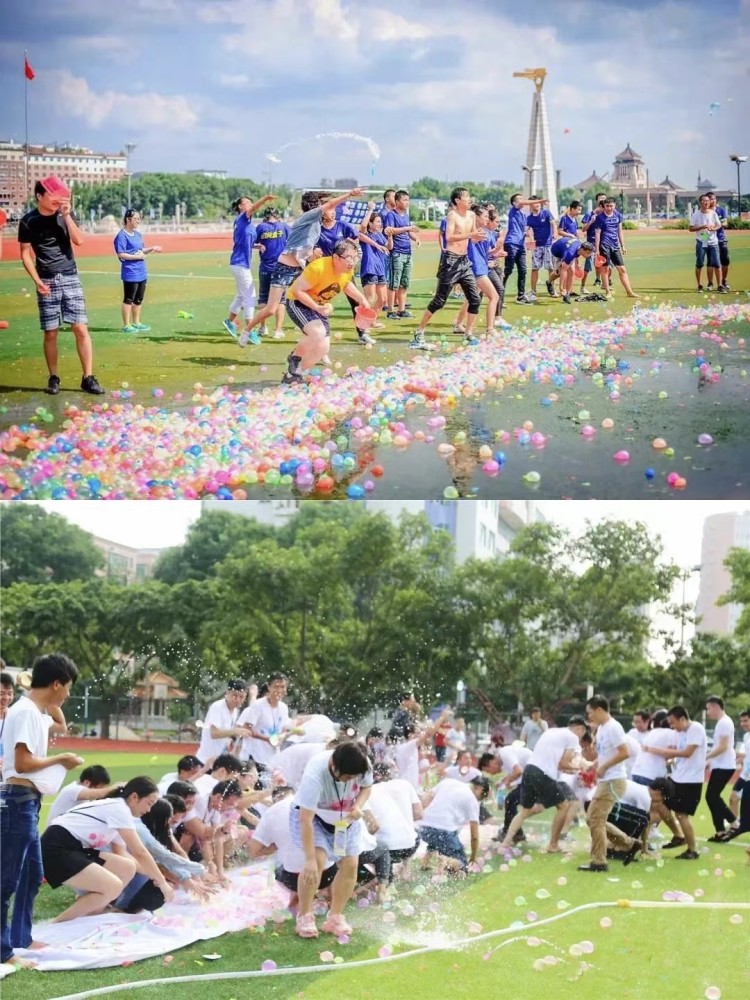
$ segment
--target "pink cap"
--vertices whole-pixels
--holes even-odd
[[[53,196],[61,197],[66,199],[70,197],[70,190],[58,176],[52,175],[41,180],[40,183],[47,193]]]

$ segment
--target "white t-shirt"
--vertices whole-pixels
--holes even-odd
[[[651,799],[648,787],[632,781],[628,779],[626,790],[620,799],[623,804],[632,806],[648,814],[651,809]]]
[[[253,840],[265,846],[276,845],[278,863],[287,871],[293,873],[301,872],[305,863],[304,851],[293,844],[289,830],[289,816],[292,805],[292,799],[290,795],[266,809],[253,834]]]
[[[419,746],[416,738],[394,745],[394,755],[400,778],[407,780],[416,790],[420,789]]]
[[[628,778],[630,778],[635,761],[641,750],[641,743],[633,737],[626,735],[625,740],[629,752],[629,756],[625,761],[626,774]]]
[[[696,747],[691,756],[686,758],[680,757],[675,759],[675,764],[672,776],[675,782],[682,783],[703,783],[706,762],[707,740],[705,729],[700,723],[693,721],[685,732],[675,733],[677,740],[677,748],[681,750],[692,745]]]
[[[734,747],[735,731],[733,720],[726,712],[723,717],[717,721],[714,733],[714,748],[724,738],[728,738],[728,748],[724,752],[709,760],[708,763],[711,769],[730,769],[734,770],[736,766],[736,756]]]
[[[52,803],[48,816],[48,823],[57,817],[73,808],[78,802],[78,794],[87,787],[77,782],[74,782],[61,789],[57,796]]]
[[[446,743],[454,744],[451,748],[456,754],[466,747],[466,731],[451,728],[446,735]]]
[[[167,792],[167,790],[171,784],[179,780],[179,776],[178,772],[172,772],[163,776],[159,781],[157,786],[160,796],[164,796]]]
[[[337,725],[328,717],[321,714],[314,714],[294,728],[302,730],[302,734],[296,733],[288,737],[289,742],[293,743],[304,742],[327,743],[337,735]]]
[[[560,774],[559,780],[568,786],[573,792],[576,798],[582,805],[591,800],[595,794],[596,788],[582,783],[578,774],[564,772]]]
[[[375,836],[378,844],[386,847],[391,850],[403,850],[413,847],[416,839],[415,823],[412,806],[421,802],[411,783],[402,779],[393,779],[374,784],[367,805],[376,817],[380,827]]]
[[[503,749],[510,749],[516,755],[519,764],[522,769],[529,763],[533,755],[533,751],[526,746],[518,746],[514,745],[510,748],[500,748]]]
[[[527,719],[521,730],[520,739],[525,741],[527,747],[533,751],[544,732],[548,731],[548,723],[540,719],[538,723],[531,719]]]
[[[519,758],[518,748],[512,747],[499,747],[494,750],[494,756],[500,761],[503,773],[508,777],[517,766],[523,767]],[[522,748],[529,759],[534,753],[527,747]],[[520,783],[521,777],[519,776],[509,787],[514,788]]]
[[[51,821],[50,825],[61,826],[79,840],[84,847],[100,849],[114,842],[123,843],[118,831],[122,829],[135,829],[136,825],[135,820],[124,800],[119,799],[105,799],[83,802]]]
[[[215,739],[211,737],[211,725],[218,729],[227,730],[236,726],[239,709],[230,709],[225,697],[211,704],[206,714],[201,734],[201,740],[197,755],[204,763],[211,758],[213,758],[226,751],[231,740],[226,737]]]
[[[291,744],[280,752],[274,763],[274,767],[278,768],[283,773],[286,783],[296,791],[299,785],[306,766],[309,760],[314,756],[325,751],[326,743],[303,743]]]
[[[646,738],[638,755],[633,763],[632,774],[652,780],[659,777],[665,777],[667,773],[667,760],[660,755],[646,752],[643,747],[656,747],[664,749],[677,747],[678,734],[671,729],[657,728],[645,734]]]
[[[714,209],[707,212],[695,211],[692,216],[691,221],[691,226],[702,226],[706,225],[715,226],[719,226],[719,220]],[[700,242],[705,242],[705,245],[710,246],[718,245],[718,235],[716,231],[705,234],[706,236],[705,241],[703,238],[705,230],[694,234]]]
[[[333,750],[316,755],[309,761],[304,771],[302,779],[293,799],[293,804],[315,812],[325,822],[331,824],[346,818],[352,808],[361,788],[370,787],[373,781],[371,770],[347,782],[335,781],[328,766]]]
[[[636,740],[641,746],[645,738],[650,730],[640,731],[633,726],[626,734],[629,738]]]
[[[49,730],[54,723],[52,717],[41,711],[30,698],[25,696],[20,698],[11,706],[6,715],[3,731],[4,758],[3,767],[3,776],[6,781],[12,777],[20,777],[35,782],[35,773],[19,773],[15,768],[15,748],[23,743],[34,757],[47,758]]]
[[[481,772],[476,768],[472,766],[461,768],[456,765],[451,765],[445,769],[445,777],[467,783],[471,782],[476,777],[481,776]]]
[[[529,763],[534,765],[555,781],[560,779],[559,765],[565,751],[569,749],[580,751],[580,740],[567,726],[553,729],[549,729],[542,734],[536,744]]]
[[[436,786],[434,797],[425,810],[421,825],[438,829],[458,832],[467,822],[479,822],[479,803],[471,787],[448,777]]]
[[[264,735],[277,737],[280,744],[283,738],[282,734],[284,729],[288,728],[289,714],[287,705],[280,700],[276,706],[271,706],[266,697],[259,699],[243,711],[238,720],[239,725],[248,724]],[[252,758],[257,762],[270,766],[275,766],[279,751],[279,745],[274,746],[265,741],[252,738],[242,739],[241,759]]]
[[[599,761],[603,763],[614,755],[620,746],[627,745],[627,739],[622,725],[615,718],[610,718],[610,720],[597,728],[596,737],[596,744]],[[625,761],[623,760],[612,766],[601,776],[600,780],[607,781],[627,778],[627,771]]]
[[[744,734],[743,742],[744,748],[744,759],[741,776],[744,780],[750,780],[750,732]]]

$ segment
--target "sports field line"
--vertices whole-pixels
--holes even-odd
[[[600,901],[583,904],[547,918],[520,927],[516,925],[488,932],[452,942],[418,948],[385,957],[359,960],[337,964],[279,968],[272,970],[246,970],[233,972],[185,976],[127,982],[54,998],[54,1000],[87,1000],[87,998],[121,991],[161,985],[171,986],[178,983],[260,978],[304,974],[333,973],[399,961],[431,953],[456,950],[501,936],[516,935],[526,930],[534,932],[537,928],[557,922],[579,913],[601,908],[649,909],[750,910],[750,902],[725,902],[637,901],[622,899],[617,901]]]
[[[154,272],[149,272],[149,278],[160,278],[179,279],[184,278],[208,280],[219,280],[229,282],[233,281],[232,275],[213,275],[191,274],[185,272],[174,274]],[[115,278],[119,277],[116,271],[99,270],[79,269],[79,274],[86,275],[100,275]]]

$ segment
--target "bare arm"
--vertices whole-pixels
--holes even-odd
[[[21,243],[21,260],[26,271],[34,283],[40,291],[45,287],[48,295],[49,289],[44,282],[39,276],[36,267],[35,258],[31,244]]]
[[[118,831],[126,847],[128,852],[136,862],[138,871],[149,877],[152,881],[163,893],[168,902],[173,896],[173,891],[158,866],[141,841],[135,829],[122,829]]]
[[[358,198],[362,196],[363,192],[362,188],[357,187],[342,195],[329,199],[320,206],[323,210],[335,208],[342,204],[351,198]]]
[[[63,218],[72,243],[77,246],[83,245],[84,241],[84,237],[72,216],[69,202],[62,202],[60,208],[60,213]]]
[[[475,821],[470,821],[470,833],[471,849],[470,862],[472,863],[476,862],[479,848],[479,832],[478,828],[479,824]]]
[[[49,735],[53,736],[64,735],[67,731],[67,724],[63,712],[59,706],[52,706],[47,710],[47,714],[53,719],[53,723],[49,730]]]
[[[84,760],[74,753],[64,753],[52,757],[42,758],[33,756],[26,744],[20,743],[15,746],[14,763],[15,770],[21,775],[33,773],[55,764],[63,765],[68,771],[82,765]]]
[[[251,219],[257,210],[265,204],[276,199],[275,195],[268,193],[248,207],[244,214],[245,214],[248,219]]]

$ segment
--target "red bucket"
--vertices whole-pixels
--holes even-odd
[[[363,330],[367,330],[372,328],[378,319],[378,314],[377,310],[360,305],[355,309],[355,320],[357,328]]]

